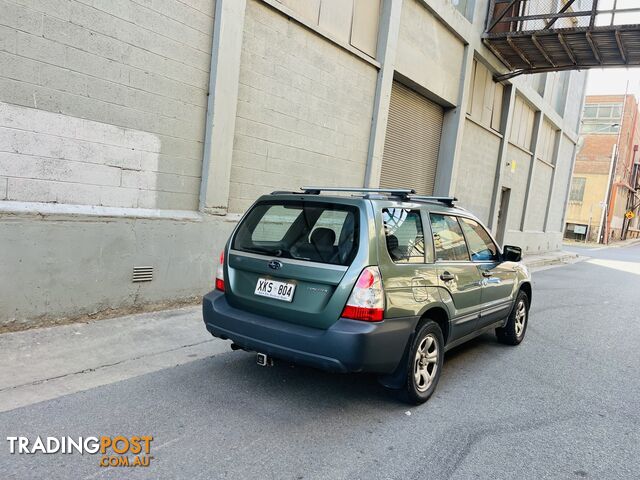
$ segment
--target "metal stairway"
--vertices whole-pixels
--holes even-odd
[[[482,40],[510,71],[498,78],[505,79],[524,73],[532,73],[593,68],[640,66],[640,0],[490,0],[487,27]]]

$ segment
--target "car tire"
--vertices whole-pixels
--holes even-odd
[[[504,327],[495,329],[496,336],[499,342],[508,345],[517,345],[521,343],[524,338],[528,324],[529,312],[529,298],[525,292],[521,291],[518,294],[513,308]]]
[[[419,404],[426,402],[435,391],[442,369],[444,358],[444,340],[442,332],[438,324],[428,319],[418,329],[412,341],[408,356],[407,367],[406,395],[408,403]]]

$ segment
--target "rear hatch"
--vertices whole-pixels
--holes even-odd
[[[319,328],[327,328],[339,318],[361,268],[354,272],[349,269],[352,264],[361,264],[359,260],[368,257],[366,206],[362,199],[305,197],[292,195],[284,198],[271,196],[258,200],[243,218],[233,234],[227,256],[228,301],[233,307],[297,324]]]

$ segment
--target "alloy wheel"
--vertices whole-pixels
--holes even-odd
[[[420,343],[417,349],[414,361],[414,377],[417,390],[421,392],[428,390],[436,376],[438,365],[438,343],[436,337],[432,334],[427,334]]]
[[[527,314],[525,302],[521,300],[517,305],[516,309],[515,318],[515,334],[519,339],[523,334],[525,327]]]

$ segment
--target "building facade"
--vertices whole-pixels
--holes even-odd
[[[635,238],[640,236],[637,216],[632,219],[626,219],[626,213],[640,202],[640,193],[637,189],[640,136],[640,125],[638,125],[638,100],[632,95],[587,95],[584,109],[580,146],[576,159],[567,210],[567,221],[564,234],[569,239],[606,242],[623,238]]]
[[[259,194],[276,190],[292,190],[306,184],[383,187],[410,186],[424,194],[452,195],[489,225],[501,243],[520,245],[527,254],[560,248],[586,74],[567,72],[517,77],[499,84],[494,77],[506,68],[481,42],[489,0],[158,0],[154,2],[66,0],[0,0],[0,324],[52,317],[73,316],[196,297],[211,288],[215,258],[241,214]]]

